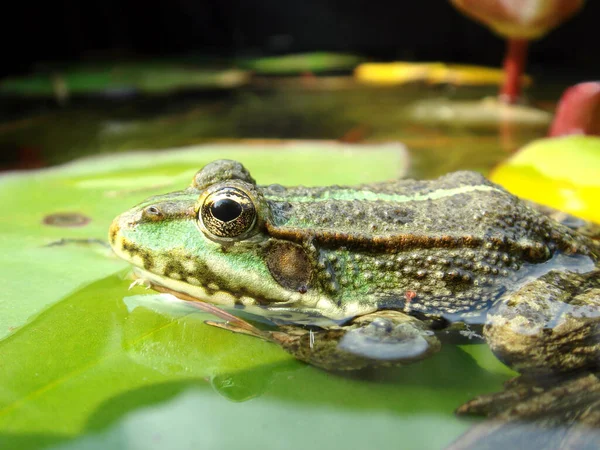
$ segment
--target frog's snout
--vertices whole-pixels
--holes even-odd
[[[141,218],[141,213],[136,211],[132,212],[128,211],[116,217],[112,222],[109,228],[109,242],[112,248],[118,253],[118,251],[123,244],[124,237],[124,233],[135,229]]]
[[[117,219],[119,218],[115,218],[112,222],[109,228],[109,241],[110,244],[113,249],[117,240],[117,236],[119,235],[120,228]]]

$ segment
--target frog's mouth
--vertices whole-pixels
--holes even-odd
[[[321,326],[322,327],[336,325],[348,321],[348,317],[335,318],[326,316],[315,310],[294,306],[292,302],[280,302],[276,304],[266,304],[259,299],[248,297],[237,297],[227,291],[219,290],[214,291],[208,287],[193,286],[181,281],[158,275],[135,266],[132,273],[135,279],[134,283],[145,285],[160,292],[171,294],[183,300],[215,305],[229,309],[243,310],[255,316],[265,318],[276,324],[290,323]],[[219,316],[215,311],[208,311]]]
[[[232,307],[236,307],[236,305],[249,306],[262,304],[260,299],[245,296],[237,297],[227,291],[219,289],[219,286],[209,284],[208,286],[190,284],[190,283],[159,275],[138,267],[134,266],[132,272],[135,279],[141,284],[148,281],[151,285],[162,287],[175,294],[179,293],[183,294],[189,298],[222,306]]]

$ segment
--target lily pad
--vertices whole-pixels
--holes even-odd
[[[351,70],[363,59],[356,55],[340,53],[320,52],[314,52],[312,53],[304,53],[248,59],[240,59],[237,64],[245,69],[251,70],[258,74],[265,75],[286,75],[301,74],[307,72],[318,73],[336,71]]]
[[[125,63],[117,64],[73,67],[48,73],[42,73],[21,77],[8,78],[0,81],[0,94],[31,97],[65,97],[69,95],[125,95],[145,93],[149,94],[166,93],[186,89],[206,89],[233,88],[245,84],[249,79],[249,73],[236,69],[215,69],[171,62],[155,62]]]
[[[406,168],[405,152],[401,145],[362,146],[317,142],[255,147],[218,145],[163,152],[141,152],[83,160],[53,169],[6,175],[0,179],[0,204],[8,213],[0,224],[0,245],[5,256],[0,263],[5,282],[0,307],[0,448],[111,448],[115,449],[182,448],[307,448],[353,447],[358,443],[385,448],[438,448],[448,444],[470,425],[452,415],[453,408],[475,395],[499,389],[509,372],[482,346],[447,347],[434,358],[412,366],[381,372],[357,374],[330,374],[299,363],[276,346],[252,337],[237,335],[203,324],[211,317],[170,296],[135,287],[129,291],[128,265],[112,256],[105,245],[108,224],[115,215],[148,196],[185,187],[197,169],[215,158],[241,159],[261,183],[277,182],[288,184],[359,183],[402,176]],[[80,216],[91,219],[78,227],[63,218]],[[63,219],[50,225],[45,218],[61,213]]]
[[[533,127],[547,128],[552,118],[551,114],[543,110],[529,106],[508,104],[499,101],[495,98],[488,97],[482,100],[472,101],[468,100],[454,101],[446,99],[421,100],[414,103],[408,108],[408,115],[415,122],[432,125],[445,125],[451,127],[496,127],[501,124],[511,124],[518,128]]]
[[[554,138],[539,139],[526,146],[507,161],[493,171],[490,178],[517,195],[580,217],[600,223],[600,138],[589,136],[566,136]]]

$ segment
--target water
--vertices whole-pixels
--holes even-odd
[[[495,94],[495,88],[465,88],[412,86],[397,88],[367,88],[343,77],[327,81],[319,78],[302,81],[295,79],[271,80],[251,87],[228,92],[171,96],[139,97],[118,100],[74,98],[64,107],[32,103],[25,109],[22,100],[4,101],[4,115],[9,118],[0,127],[0,148],[21,155],[21,160],[6,161],[5,166],[59,164],[81,156],[107,152],[162,148],[236,139],[322,139],[352,142],[376,142],[400,140],[408,146],[412,154],[411,174],[421,177],[430,177],[460,169],[488,170],[526,142],[545,135],[548,124],[511,125],[477,121],[472,125],[431,121],[431,113],[419,118],[410,117],[416,106],[443,100],[479,102],[481,98]],[[537,92],[540,105],[547,109],[559,92]],[[13,101],[28,113],[13,113]],[[446,105],[433,108],[443,116]]]
[[[259,182],[327,183],[329,159],[314,166],[298,157],[285,166],[292,156],[255,149],[245,156],[237,150],[211,150],[188,160],[140,159],[137,169],[115,159],[114,166],[105,169],[106,162],[2,178],[1,206],[12,213],[0,225],[0,244],[6,257],[1,267],[5,280],[0,336],[0,447],[21,449],[140,448],[355,448],[361,445],[382,448],[426,449],[447,447],[474,423],[452,413],[459,405],[478,395],[497,391],[515,373],[500,363],[484,344],[445,345],[434,357],[410,366],[357,374],[331,374],[298,362],[274,345],[252,337],[233,334],[204,324],[213,317],[196,310],[170,306],[162,297],[139,286],[128,292],[127,264],[113,258],[95,239],[105,240],[109,222],[116,214],[153,193],[183,188],[197,167],[219,156],[248,159]],[[287,79],[217,95],[94,101],[76,100],[62,108],[31,103],[28,115],[11,113],[0,127],[0,147],[20,151],[24,158],[4,161],[7,167],[59,164],[80,156],[137,149],[154,149],[236,139],[326,139],[359,142],[404,141],[412,158],[408,176],[431,177],[462,168],[486,172],[527,141],[545,134],[545,126],[451,125],[411,119],[408,111],[418,100],[444,97],[468,101],[493,93],[493,89],[443,89],[414,86],[400,89],[365,89],[345,80],[324,85]],[[82,214],[92,220],[78,228],[50,227],[42,218],[62,212]],[[390,175],[363,162],[336,182],[366,181]],[[556,100],[557,92],[539,93],[540,100]],[[278,170],[263,164],[268,157]]]

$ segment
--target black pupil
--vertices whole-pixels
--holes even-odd
[[[241,215],[242,211],[242,206],[237,202],[229,198],[224,198],[218,200],[212,204],[210,209],[213,216],[217,219],[223,222],[228,222],[237,218]]]

